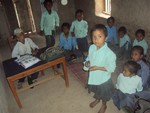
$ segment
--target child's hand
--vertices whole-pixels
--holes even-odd
[[[71,32],[72,37],[76,36],[75,35],[74,32]]]
[[[32,51],[32,55],[35,56],[37,54],[38,50],[39,49],[34,49],[36,50]]]
[[[89,72],[90,71],[98,70],[98,67],[97,66],[93,66],[89,68]]]
[[[87,61],[83,64],[87,67],[90,67],[90,61]]]

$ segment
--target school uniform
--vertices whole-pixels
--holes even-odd
[[[87,34],[88,30],[88,23],[84,20],[80,20],[82,21],[75,20],[74,22],[73,20],[70,30],[70,32],[74,32],[75,36],[77,40],[77,44],[80,51],[85,52],[89,51],[88,50]]]
[[[134,109],[136,108],[135,103],[135,96],[139,96],[141,98],[145,99],[150,100],[150,92],[146,91],[141,91],[143,90],[142,81],[141,77],[140,77],[137,75],[130,77],[124,76],[123,73],[120,73],[120,74],[117,79],[116,88],[117,89],[114,94],[112,98],[113,100],[113,102],[119,110],[125,107],[130,107],[128,108]]]
[[[13,51],[12,52],[12,58],[18,57],[16,58],[18,58],[22,55],[28,54],[32,54],[32,50],[38,49],[39,47],[29,38],[25,38],[25,40],[24,44],[18,41],[14,47]],[[32,80],[37,79],[38,75],[38,72],[37,72],[33,74],[32,73],[31,78]],[[19,82],[24,82],[25,78],[21,78],[20,80],[19,78]]]
[[[54,46],[55,43],[54,34],[56,26],[58,27],[59,25],[59,18],[57,12],[53,10],[52,9],[50,15],[49,13],[46,9],[46,11],[42,13],[40,27],[41,27],[41,31],[45,31],[44,32],[46,39],[46,45],[47,47],[51,47]]]
[[[63,34],[65,33],[61,33],[59,39],[59,47],[64,49],[67,50],[71,50],[76,48],[76,41],[75,37],[72,37],[70,33],[68,36],[68,38],[65,38],[67,37]]]
[[[138,77],[139,75],[142,79],[143,87],[145,89],[149,88],[149,82],[148,84],[149,80],[148,80],[150,77],[150,69],[146,63],[142,60],[141,60],[136,63],[140,64],[141,68],[138,72]]]
[[[76,56],[77,57],[81,56],[81,54],[76,48],[76,38],[71,36],[71,34],[68,35],[68,37],[67,39],[63,32],[60,34],[59,41],[59,47],[64,49],[65,50],[65,54],[66,60],[70,60],[71,58],[71,54]]]
[[[28,54],[32,54],[32,50],[39,49],[39,47],[29,38],[25,38],[24,44],[18,41],[14,47],[13,51],[12,52],[12,58],[18,57],[16,58],[18,58],[22,55]]]
[[[136,38],[133,43],[133,48],[135,46],[139,46],[143,47],[144,51],[144,55],[148,54],[147,53],[148,48],[148,44],[145,39],[144,39],[140,41],[139,42]]]
[[[121,38],[120,37],[119,45],[120,49],[119,47],[118,57],[129,58],[130,57],[131,45],[130,37],[126,34]]]
[[[107,40],[106,41],[108,45],[108,46],[112,51],[116,52],[116,44],[118,44],[117,31],[115,26],[109,27],[107,24],[106,29],[107,27],[107,32],[108,36],[107,34]]]
[[[116,57],[114,53],[108,48],[107,43],[104,43],[104,44],[101,48],[97,49],[96,45],[92,44],[89,49],[88,59],[90,62],[90,67],[94,66],[103,67],[108,71],[104,71],[98,70],[90,71],[89,74],[88,85],[90,85],[90,90],[94,92],[95,93],[94,98],[99,99],[101,99],[107,101],[111,98],[113,91],[113,84],[111,78],[111,73],[114,72],[114,71],[116,67]]]

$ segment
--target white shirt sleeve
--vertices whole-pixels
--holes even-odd
[[[74,23],[73,21],[70,28],[70,32],[74,32],[74,26],[75,28]]]
[[[39,48],[30,38],[26,38],[30,46],[33,50],[35,49],[39,49]]]
[[[119,89],[119,86],[121,73],[120,73],[117,79],[116,88],[117,89]]]
[[[140,77],[139,82],[137,88],[137,92],[144,90],[143,89],[142,83],[142,79]]]
[[[20,56],[18,51],[18,47],[17,42],[12,52],[12,58],[19,57]]]

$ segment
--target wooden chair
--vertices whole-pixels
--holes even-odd
[[[11,51],[12,51],[17,41],[17,40],[13,35],[8,38],[7,39],[8,44]]]

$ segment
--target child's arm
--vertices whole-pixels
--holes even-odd
[[[90,71],[99,70],[103,71],[107,71],[107,69],[103,67],[93,66],[89,68]]]
[[[114,36],[113,36],[115,44],[118,45],[118,41],[116,28],[114,25],[114,34],[113,32]]]
[[[56,27],[56,31],[58,29],[60,21],[59,22],[59,17],[56,11],[55,16],[55,20],[56,24],[55,22]]]
[[[32,49],[32,50],[39,49],[39,48],[30,38],[26,38],[26,40],[27,40],[29,44]]]
[[[139,83],[137,87],[137,91],[139,92],[143,90],[143,88],[142,84],[143,86],[142,82],[141,77]]]
[[[77,43],[76,42],[76,38],[74,37],[71,38],[72,41],[70,42],[73,44],[71,44],[73,48],[71,49],[75,50],[76,48]]]
[[[116,55],[112,53],[108,54],[107,54],[105,58],[106,58],[105,63],[103,67],[95,66],[90,67],[90,71],[98,70],[110,72],[109,73],[115,72],[114,71],[116,67]],[[111,57],[110,58],[110,56],[111,56]]]
[[[59,39],[59,47],[62,48],[64,47],[64,43],[62,34],[60,34]]]
[[[41,29],[40,34],[43,34],[44,26],[44,13],[42,13],[40,24],[40,31]]]
[[[75,36],[74,32],[75,26],[74,27],[74,23],[73,21],[70,29],[70,32],[73,38]]]
[[[20,56],[18,51],[19,51],[17,46],[15,46],[12,52],[12,58],[16,58],[15,57],[19,58]]]

